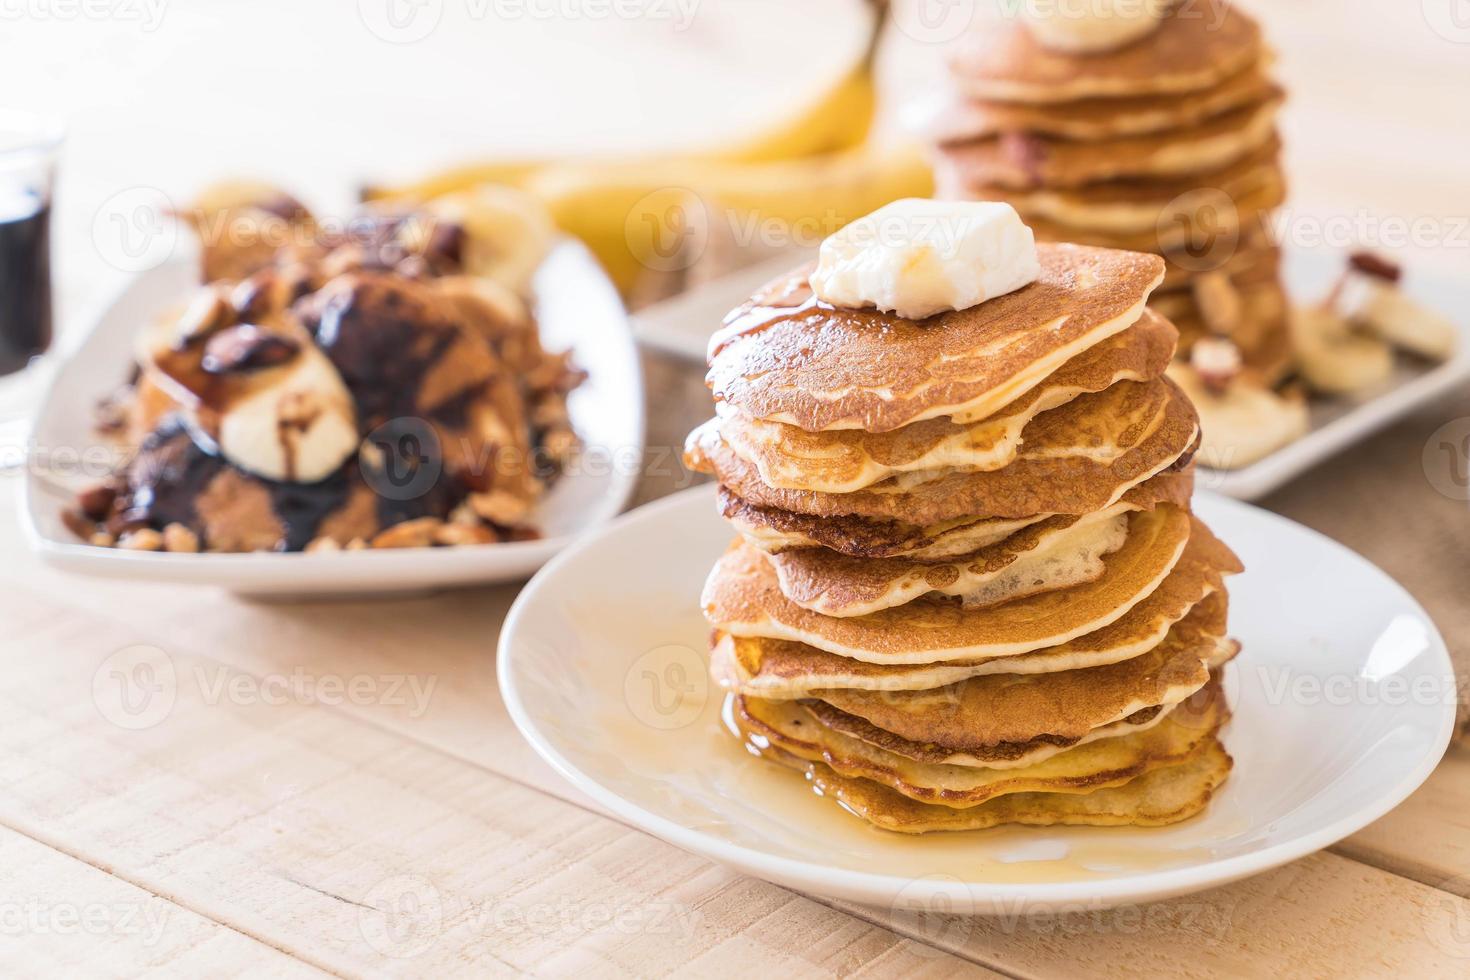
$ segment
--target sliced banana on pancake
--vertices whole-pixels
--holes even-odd
[[[1126,544],[1105,559],[1105,573],[1094,582],[1020,599],[992,609],[967,610],[949,601],[924,600],[863,616],[846,618],[823,616],[795,605],[781,594],[776,575],[763,554],[737,540],[716,565],[705,586],[702,602],[706,617],[715,628],[737,636],[758,636],[794,640],[840,655],[879,664],[911,664],[1019,655],[1066,642],[1114,623],[1161,585],[1179,560],[1195,526],[1208,534],[1182,509],[1163,505],[1131,515]]]
[[[1146,382],[1120,382],[1103,391],[1081,396],[1034,419],[1024,430],[1025,446],[1010,466],[991,472],[906,473],[853,493],[831,494],[772,488],[761,479],[758,469],[738,456],[719,435],[717,424],[707,423],[690,434],[684,461],[692,469],[713,474],[741,499],[757,506],[821,516],[850,515],[920,524],[987,517],[1020,518],[1043,514],[1083,514],[1102,509],[1119,500],[1128,489],[1171,467],[1183,469],[1198,437],[1197,417],[1187,398],[1165,377]]]
[[[755,466],[764,482],[772,487],[838,493],[857,491],[900,473],[942,470],[996,470],[1015,459],[1027,425],[1040,414],[1063,405],[1084,394],[1102,391],[1121,381],[1145,381],[1158,377],[1166,369],[1178,340],[1177,331],[1164,318],[1148,312],[1135,325],[1069,361],[1032,390],[985,420],[963,424],[944,418],[920,421],[890,432],[874,433],[851,429],[808,432],[794,426],[729,413],[716,422],[721,438],[745,461]]]
[[[983,750],[996,744],[1041,738],[1070,743],[1101,727],[1120,721],[1148,708],[1170,707],[1188,698],[1209,682],[1209,662],[1226,657],[1223,637],[1207,637],[1194,644],[1172,636],[1146,654],[1108,666],[1048,674],[980,676],[956,685],[916,692],[868,692],[836,689],[816,691],[815,710],[825,705],[906,742],[954,751]],[[906,755],[897,744],[887,746]]]
[[[1039,278],[1023,288],[972,307],[910,321],[871,310],[835,309],[814,299],[808,280],[812,268],[801,269],[768,285],[732,313],[711,340],[708,382],[717,401],[750,418],[776,421],[810,431],[847,428],[886,433],[917,421],[948,416],[961,422],[986,418],[1031,390],[1068,361],[1140,320],[1149,292],[1161,282],[1165,266],[1158,256],[1061,244],[1038,244]]]
[[[784,596],[803,608],[834,617],[859,616],[900,605],[930,594],[954,597],[966,608],[981,608],[1032,595],[1093,581],[1104,573],[1103,557],[1121,548],[1125,540],[1131,506],[1120,502],[1102,511],[1080,517],[1058,515],[1028,527],[975,553],[945,562],[919,562],[909,559],[854,558],[825,549],[800,549],[769,556]]]
[[[798,703],[740,699],[734,708],[739,725],[752,735],[765,737],[770,744],[806,760],[823,762],[841,776],[870,779],[915,800],[965,809],[1008,794],[1029,792],[1086,793],[1104,787],[1121,785],[1149,771],[1184,761],[1219,727],[1225,712],[1216,698],[1206,725],[1167,717],[1144,730],[1071,748],[1025,768],[993,769],[916,762],[823,726]]]
[[[1039,826],[1073,825],[1098,826],[1164,826],[1197,815],[1228,776],[1234,762],[1216,737],[1203,740],[1192,755],[1176,765],[1162,767],[1118,786],[1085,793],[1012,793],[966,809],[916,801],[888,787],[868,779],[842,776],[824,763],[805,760],[772,745],[758,751],[764,757],[804,773],[813,790],[881,829],[914,834],[935,831],[981,830],[1007,824]]]
[[[963,186],[981,186],[1020,190],[1038,187],[1079,188],[1096,182],[1114,180],[1163,180],[1222,170],[1276,140],[1276,119],[1281,100],[1275,97],[1257,106],[1242,107],[1183,131],[1082,142],[1027,136],[1029,151],[1021,154],[1005,139],[989,139],[946,147],[942,152],[945,164]]]
[[[752,505],[721,485],[718,494],[720,512],[752,546],[771,555],[798,548],[824,548],[855,557],[901,557],[932,562],[967,555],[997,543],[1037,523],[1058,515],[1042,514],[1019,518],[961,518],[929,525],[913,525],[901,521],[869,519],[844,515],[819,517]],[[1187,507],[1193,491],[1194,475],[1192,466],[1179,470],[1169,469],[1129,487],[1118,500],[1133,509],[1149,509],[1163,502]]]
[[[1264,101],[1281,91],[1269,75],[1269,58],[1261,58],[1217,85],[1181,96],[1146,95],[1102,100],[1079,100],[1060,104],[1038,105],[1015,102],[954,98],[937,104],[921,122],[925,135],[938,144],[960,143],[1010,132],[1024,132],[1085,141],[1153,133],[1195,126],[1228,111]]]

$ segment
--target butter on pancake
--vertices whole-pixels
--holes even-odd
[[[929,594],[954,598],[967,608],[984,608],[1018,598],[1096,580],[1104,571],[1103,556],[1121,548],[1126,536],[1130,506],[1121,502],[1101,511],[1085,516],[1056,515],[969,555],[941,562],[921,562],[910,559],[855,558],[824,549],[800,549],[769,556],[784,597],[803,608],[826,615],[842,617],[863,615],[903,604]]]
[[[914,800],[873,780],[842,776],[823,762],[804,760],[775,746],[756,744],[760,756],[803,773],[814,790],[881,829],[903,833],[980,830],[1008,824],[1039,826],[1165,826],[1199,814],[1228,775],[1234,763],[1216,737],[1203,740],[1192,755],[1178,764],[1163,767],[1119,785],[1086,793],[1011,793],[977,806],[962,808]]]
[[[736,702],[737,722],[750,733],[768,739],[771,744],[808,761],[821,761],[843,776],[868,778],[915,800],[965,809],[1008,794],[1029,792],[1086,793],[1102,787],[1116,786],[1155,769],[1185,761],[1222,723],[1226,710],[1217,702],[1208,711],[1207,726],[1162,718],[1160,722],[1137,732],[1073,747],[1025,768],[984,768],[917,762],[821,725],[797,703],[742,699]]]
[[[1074,188],[1098,181],[1174,177],[1216,171],[1271,143],[1276,137],[1275,122],[1281,99],[1277,96],[1255,106],[1237,108],[1185,130],[1084,142],[1028,135],[1024,146],[1000,137],[947,146],[944,154],[948,165],[964,184],[1020,189],[1039,187]]]
[[[1020,655],[1062,643],[1112,624],[1159,587],[1181,557],[1191,533],[1192,517],[1181,509],[1166,505],[1131,515],[1125,546],[1105,558],[1105,573],[1094,582],[1020,599],[992,609],[967,610],[950,601],[922,600],[859,617],[841,618],[823,616],[797,606],[782,596],[775,573],[762,553],[737,540],[716,564],[706,584],[701,602],[711,626],[733,635],[796,640],[829,652],[877,664],[922,663]]]
[[[863,558],[906,557],[918,560],[940,560],[963,556],[997,543],[1019,531],[1055,515],[1043,514],[1020,518],[960,518],[928,525],[913,525],[901,521],[837,515],[820,517],[753,505],[721,485],[717,494],[721,515],[732,524],[751,545],[770,554],[801,548],[820,547]],[[1149,509],[1162,501],[1187,507],[1195,485],[1193,466],[1167,470],[1128,487],[1118,500],[1134,509]]]
[[[1100,392],[1079,396],[1067,404],[1037,416],[1022,432],[1026,443],[1012,464],[992,472],[905,473],[856,492],[833,494],[770,487],[762,480],[758,469],[741,458],[720,438],[717,423],[707,423],[689,435],[684,461],[691,469],[712,473],[738,497],[757,506],[827,517],[846,514],[925,525],[956,519],[986,517],[1020,518],[1042,514],[1082,514],[1108,507],[1133,486],[1169,468],[1186,466],[1198,436],[1197,416],[1188,400],[1167,377],[1145,382],[1120,382]]]
[[[1057,103],[1103,97],[1116,98],[1183,94],[1213,87],[1260,58],[1264,48],[1259,27],[1249,16],[1220,0],[1196,0],[1180,4],[1145,38],[1121,49],[1082,56],[1046,48],[1022,23],[992,24],[972,33],[953,53],[950,69],[965,94],[973,98],[1026,103]]]
[[[1041,275],[1028,286],[968,308],[913,321],[871,310],[837,309],[818,302],[810,291],[810,266],[773,282],[732,313],[712,340],[708,382],[718,403],[752,418],[777,421],[810,431],[851,428],[884,433],[917,421],[945,416],[971,420],[985,418],[1030,390],[1070,359],[1140,320],[1148,294],[1162,281],[1165,266],[1159,256],[1057,244],[1037,246]]]
[[[1038,414],[1066,404],[1079,395],[1101,391],[1122,380],[1143,381],[1158,377],[1167,368],[1177,342],[1177,331],[1164,319],[1148,311],[1134,326],[1102,342],[1062,366],[1034,388],[986,419],[962,424],[947,418],[928,419],[883,434],[845,428],[812,433],[794,426],[734,414],[718,419],[719,436],[743,459],[757,467],[763,482],[772,487],[839,493],[862,489],[898,473],[940,469],[967,470],[996,470],[1012,462],[1021,444],[1023,430]]]
[[[834,688],[886,692],[926,690],[994,674],[1043,674],[1108,665],[1149,653],[1174,631],[1191,642],[1225,635],[1228,602],[1223,578],[1240,570],[1238,559],[1208,531],[1193,535],[1180,560],[1161,586],[1112,624],[1070,641],[1017,656],[961,659],[937,663],[894,664],[859,661],[798,642],[764,637],[733,637],[718,630],[713,644],[712,675],[725,690],[767,698],[799,699],[812,696],[815,691]]]
[[[937,106],[925,128],[929,138],[942,145],[995,136],[1007,132],[1021,132],[1079,140],[1098,140],[1153,133],[1195,126],[1228,111],[1261,102],[1280,93],[1279,87],[1270,79],[1263,60],[1249,66],[1213,88],[1176,96],[1145,95],[1128,98],[1079,100],[1074,102],[1039,106],[1020,102],[983,101],[957,98]]]

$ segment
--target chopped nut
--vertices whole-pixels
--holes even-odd
[[[1397,284],[1402,276],[1402,269],[1398,264],[1372,253],[1359,251],[1352,253],[1348,260],[1351,269],[1364,274],[1387,282],[1391,284]]]
[[[66,527],[76,536],[84,540],[90,539],[97,531],[96,522],[79,511],[68,508],[61,511],[61,518]]]
[[[1032,134],[1021,131],[1009,131],[1002,134],[1000,141],[1001,150],[1009,161],[1019,169],[1033,186],[1041,184],[1043,175],[1042,167],[1047,157],[1047,149],[1045,144]]]
[[[299,354],[301,347],[296,340],[282,335],[268,332],[253,324],[242,324],[212,337],[206,346],[201,366],[207,373],[220,374],[258,370],[287,363]]]
[[[104,531],[97,531],[88,538],[90,544],[101,547],[112,547],[116,545],[116,540],[114,536]]]
[[[472,525],[451,523],[442,525],[434,534],[434,543],[447,546],[496,543],[501,539],[490,527],[477,523]]]
[[[212,333],[232,323],[234,318],[234,311],[219,290],[211,285],[196,295],[178,321],[175,334],[179,345],[186,346],[195,340]]]
[[[1190,364],[1207,390],[1217,395],[1224,394],[1241,371],[1242,361],[1240,351],[1232,341],[1224,338],[1205,337],[1196,341],[1190,352]]]
[[[124,533],[118,540],[117,546],[122,549],[140,551],[158,551],[162,549],[164,543],[163,536],[156,530],[144,527]]]
[[[366,550],[370,547],[367,541],[359,536],[350,540],[346,545],[345,550],[350,551]]]
[[[116,488],[109,484],[100,484],[81,491],[77,496],[77,503],[81,513],[95,521],[100,521],[109,516],[117,496]]]
[[[328,536],[321,536],[311,541],[304,549],[306,553],[314,553],[337,552],[343,550],[341,544],[333,538]]]
[[[162,535],[162,541],[164,550],[177,553],[196,553],[200,551],[200,541],[196,533],[184,525],[177,523],[171,523],[164,528]]]
[[[480,519],[468,500],[464,500],[453,509],[449,516],[449,523],[463,525],[480,525]]]
[[[562,397],[553,394],[541,398],[532,407],[530,415],[531,424],[539,428],[545,429],[565,424],[568,419],[568,413],[565,401]]]
[[[543,435],[542,446],[547,458],[558,464],[563,463],[570,458],[578,445],[578,441],[574,432],[569,428],[564,428],[551,429]]]
[[[1243,303],[1239,292],[1224,272],[1214,272],[1197,277],[1193,284],[1193,295],[1203,320],[1212,332],[1224,335],[1233,335],[1242,321]]]
[[[372,540],[372,548],[397,548],[428,547],[434,543],[436,534],[444,525],[442,521],[433,517],[424,517],[403,522],[379,532]]]
[[[485,521],[504,527],[512,527],[522,522],[529,512],[529,505],[527,501],[502,490],[493,490],[488,492],[471,494],[468,499],[476,514]]]

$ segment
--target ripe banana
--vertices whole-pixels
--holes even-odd
[[[933,184],[927,163],[917,147],[900,145],[881,151],[864,147],[825,156],[763,164],[717,164],[680,160],[617,165],[571,164],[547,169],[526,181],[526,190],[543,200],[561,229],[582,239],[601,259],[617,286],[626,292],[647,272],[690,267],[711,239],[732,240],[736,246],[814,245],[847,223],[897,198],[930,196]]]

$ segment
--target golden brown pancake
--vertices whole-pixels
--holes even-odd
[[[1113,623],[1158,588],[1178,561],[1191,534],[1192,518],[1180,508],[1165,505],[1131,515],[1125,546],[1107,557],[1105,573],[1094,582],[1020,599],[993,609],[967,610],[948,600],[921,600],[861,617],[840,618],[823,616],[801,608],[782,596],[774,572],[764,554],[737,540],[715,565],[705,586],[701,605],[713,627],[736,636],[761,636],[799,641],[829,652],[873,663],[925,663],[1018,655],[1065,642]]]
[[[1218,699],[1209,710],[1210,725],[1183,723],[1167,717],[1147,729],[1070,748],[1025,768],[993,769],[917,762],[823,726],[799,704],[746,698],[735,702],[736,722],[750,734],[768,739],[770,744],[805,760],[822,762],[844,777],[871,779],[912,799],[964,809],[1007,794],[1027,792],[1086,793],[1102,787],[1118,786],[1149,771],[1185,761],[1204,740],[1212,738],[1226,714]]]
[[[985,24],[956,49],[951,60],[952,74],[962,93],[972,98],[1030,103],[1054,103],[1096,98],[1172,95],[1203,90],[1220,83],[1258,59],[1263,49],[1259,27],[1249,16],[1220,0],[1194,0],[1177,5],[1154,32],[1119,49],[1080,55],[1044,48],[1020,22]]]
[[[1101,181],[1150,178],[1165,179],[1217,171],[1274,141],[1280,98],[1270,99],[1260,105],[1237,108],[1187,129],[1099,141],[1079,142],[1038,136],[990,138],[945,146],[941,152],[961,186],[982,186],[1013,189],[1038,188],[1075,188]]]
[[[999,517],[1018,518],[1044,514],[1082,514],[1102,509],[1120,498],[1129,488],[1171,467],[1184,468],[1199,431],[1193,406],[1166,377],[1147,382],[1120,382],[1103,391],[1085,395],[1037,417],[1024,429],[1025,444],[1013,463],[996,471],[902,474],[860,491],[838,494],[771,488],[760,479],[759,471],[728,447],[712,422],[691,432],[685,451],[685,464],[694,470],[711,473],[740,498],[756,506],[826,517],[845,514],[925,525],[961,518]]]
[[[1125,98],[1102,98],[1044,105],[957,98],[940,108],[928,130],[929,137],[942,145],[1013,132],[1032,133],[1077,140],[1098,140],[1191,127],[1230,110],[1260,103],[1281,93],[1260,61],[1212,87],[1182,95],[1150,95]]]
[[[1044,674],[1019,675],[997,674],[978,677],[954,685],[917,692],[878,692],[834,689],[814,692],[820,702],[899,739],[949,750],[972,751],[1007,742],[1026,742],[1040,737],[1071,742],[1102,726],[1118,722],[1146,708],[1176,705],[1196,692],[1209,681],[1209,662],[1225,657],[1222,637],[1199,637],[1171,631],[1163,642],[1145,654],[1106,666]],[[887,745],[891,750],[903,752],[899,745]]]
[[[841,776],[824,763],[804,760],[771,745],[758,748],[759,755],[804,773],[813,790],[881,829],[904,833],[979,830],[1006,824],[1041,826],[1070,825],[1107,826],[1160,826],[1182,821],[1200,812],[1228,776],[1233,762],[1216,737],[1204,740],[1193,755],[1177,765],[1160,768],[1117,787],[1098,789],[1089,793],[1016,793],[1002,796],[981,805],[963,809],[916,801],[872,780]]]
[[[1285,196],[1285,183],[1279,163],[1280,141],[1274,137],[1265,144],[1222,168],[1208,173],[1166,178],[1130,178],[1092,183],[1078,187],[1021,189],[967,184],[953,171],[953,163],[942,155],[935,162],[937,196],[973,200],[1001,200],[1013,205],[1028,225],[1043,225],[1036,233],[1045,239],[1074,229],[1119,237],[1119,241],[1148,241],[1137,236],[1152,235],[1157,243],[1149,247],[1166,249],[1213,234],[1239,234],[1240,222],[1263,209],[1279,205]]]
[[[1040,277],[1025,287],[970,308],[914,321],[872,310],[836,309],[816,302],[809,285],[810,266],[770,283],[729,316],[712,341],[708,382],[723,415],[732,409],[749,417],[780,422],[811,431],[849,427],[884,433],[923,419],[950,416],[959,421],[983,419],[1026,393],[1073,357],[1139,321],[1148,294],[1161,280],[1165,266],[1157,256],[1057,244],[1039,244]]]
[[[769,556],[783,595],[798,606],[825,615],[841,617],[863,615],[909,602],[929,594],[952,597],[968,608],[984,608],[1029,595],[1093,581],[1103,573],[1102,557],[1122,547],[1128,526],[1127,513],[1135,508],[1121,502],[1091,515],[1057,515],[1027,527],[1006,538],[968,555],[942,561],[856,558],[825,549],[796,549]]]
[[[1068,362],[1028,392],[986,419],[961,425],[947,418],[928,419],[882,434],[849,429],[809,432],[797,427],[736,414],[717,420],[719,433],[732,450],[759,470],[761,480],[772,487],[838,493],[858,491],[898,473],[940,469],[995,470],[1012,462],[1021,443],[1023,430],[1038,414],[1062,406],[1081,394],[1098,392],[1122,380],[1144,381],[1160,376],[1169,363],[1177,343],[1177,330],[1162,317],[1147,313],[1134,326],[1094,346]]]
[[[1002,674],[1024,675],[1103,666],[1146,654],[1164,640],[1171,630],[1196,640],[1225,633],[1228,602],[1222,577],[1237,570],[1212,567],[1202,559],[1200,543],[1192,540],[1175,569],[1160,587],[1112,625],[1066,643],[1019,656],[987,658],[931,664],[874,664],[832,654],[798,642],[760,637],[733,637],[716,630],[712,638],[711,674],[723,689],[765,698],[799,699],[812,696],[815,691],[834,688],[885,692],[925,690],[959,683],[974,677]],[[1211,541],[1209,551],[1225,550],[1218,541]]]
[[[774,555],[790,549],[821,547],[860,557],[906,557],[918,560],[939,560],[965,555],[991,545],[1054,515],[1044,514],[1020,518],[961,518],[928,526],[883,519],[871,519],[841,515],[820,517],[753,505],[721,485],[716,493],[721,513],[756,548]],[[1119,500],[1135,509],[1148,509],[1163,501],[1186,507],[1193,493],[1194,469],[1188,465],[1181,470],[1162,472],[1129,488]]]

